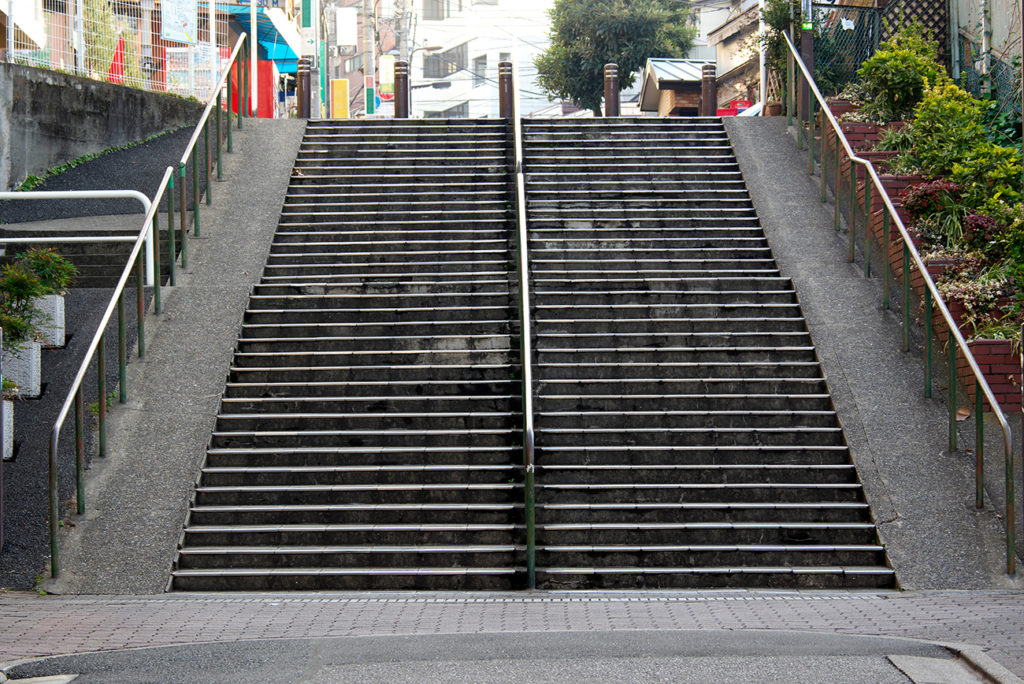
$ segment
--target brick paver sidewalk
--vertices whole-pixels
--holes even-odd
[[[728,630],[751,629],[792,630],[900,637],[971,644],[989,649],[992,657],[1019,675],[1024,675],[1024,593],[958,591],[857,593],[724,591],[681,593],[627,593],[379,594],[193,595],[69,597],[9,593],[0,597],[0,661],[36,656],[149,646],[256,639],[456,633],[637,630]]]

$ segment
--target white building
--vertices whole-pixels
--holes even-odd
[[[547,13],[554,0],[413,0],[414,22],[409,29],[411,112],[412,117],[497,117],[499,113],[498,86],[498,62],[514,60],[520,92],[520,114],[525,115],[549,106],[550,101],[537,84],[533,58],[547,47],[550,19]],[[426,47],[441,47],[436,51],[426,51]]]

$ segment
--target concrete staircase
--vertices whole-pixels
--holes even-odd
[[[251,297],[217,423],[198,483],[171,580],[177,590],[450,589],[500,590],[524,584],[521,463],[521,364],[512,333],[517,308],[510,292],[511,265],[507,127],[504,122],[379,120],[355,122],[318,121],[309,123],[266,268]]]
[[[537,455],[537,584],[541,588],[734,587],[886,587],[894,585],[791,282],[779,273],[744,186],[731,146],[719,119],[608,119],[604,120],[525,120],[524,136],[535,351]]]
[[[171,577],[177,590],[519,589],[527,584],[521,432],[521,391],[507,127],[503,121],[380,121],[309,123],[265,272],[252,294],[219,414]],[[791,282],[781,276],[759,225],[723,127],[718,119],[527,120],[524,124],[536,401],[537,585],[541,588],[770,587],[861,588],[894,585]]]

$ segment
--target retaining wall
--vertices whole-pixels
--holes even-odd
[[[20,65],[0,63],[0,189],[13,190],[30,175],[40,175],[51,168],[83,155],[140,140],[173,127],[197,122],[204,106],[193,100],[116,85],[64,73]]]

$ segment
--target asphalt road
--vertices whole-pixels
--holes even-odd
[[[622,682],[839,682],[880,684],[912,681],[887,659],[889,655],[915,656],[943,666],[954,665],[951,654],[942,646],[904,639],[766,631],[634,631],[400,636],[258,641],[138,649],[50,658],[9,669],[11,679],[78,673],[75,682],[148,682],[173,680],[195,682],[246,683],[263,681],[286,682]]]

